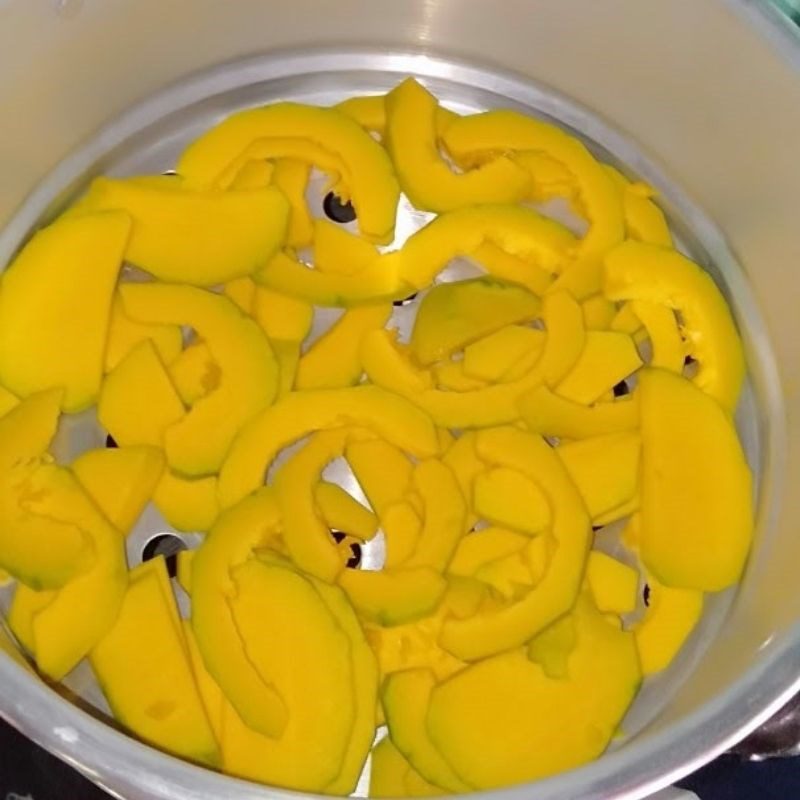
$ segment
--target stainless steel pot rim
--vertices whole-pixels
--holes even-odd
[[[30,194],[0,234],[0,264],[5,264],[54,200],[65,193],[99,158],[135,133],[178,109],[242,85],[296,75],[337,70],[365,70],[457,80],[525,102],[535,96],[535,104],[613,151],[637,152],[626,137],[549,88],[546,95],[552,106],[542,102],[543,93],[531,79],[492,67],[490,73],[468,62],[411,51],[315,48],[270,53],[267,63],[262,55],[214,67],[165,89],[127,111],[66,158]],[[638,800],[690,773],[754,730],[800,689],[800,628],[798,624],[777,643],[764,643],[762,660],[727,690],[666,730],[641,738],[585,767],[535,783],[479,794],[489,799],[535,797],[539,800]],[[25,734],[100,784],[131,792],[128,796],[164,800],[209,800],[223,796],[249,799],[311,795],[255,785],[217,774],[156,751],[115,730],[64,699],[8,657],[0,660],[0,714]],[[782,470],[773,468],[786,462],[785,416],[777,374],[760,314],[752,303],[746,280],[719,231],[708,217],[678,189],[666,198],[690,213],[694,233],[738,298],[743,297],[749,329],[759,351],[758,368],[769,390],[764,411],[771,422],[765,448],[771,469],[771,496],[762,498],[760,524],[770,528],[775,523]],[[670,185],[652,160],[642,157],[629,165],[655,185]]]

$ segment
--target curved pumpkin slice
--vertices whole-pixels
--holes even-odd
[[[62,401],[64,411],[79,412],[94,403],[100,390],[113,294],[131,228],[130,216],[121,212],[107,212],[61,218],[35,234],[3,274],[0,298],[0,382],[14,394],[23,397],[38,391],[59,387],[64,389]]]
[[[337,484],[321,481],[314,490],[314,497],[322,517],[330,529],[342,532],[362,542],[371,539],[378,530],[378,520],[374,513],[351,496],[347,491]]]
[[[81,211],[119,210],[129,213],[135,223],[125,251],[125,259],[163,281],[211,286],[252,273],[283,245],[286,234],[289,210],[288,203],[281,191],[271,187],[250,190],[198,191],[184,188],[182,181],[173,179],[155,186],[135,178],[117,179],[99,177],[93,181],[86,196],[79,202]]]
[[[608,621],[594,606],[589,598],[581,595],[571,616],[574,624],[574,645],[567,657],[565,677],[549,678],[540,665],[529,660],[523,651],[516,650],[488,658],[456,674],[432,690],[427,717],[427,732],[434,746],[459,778],[480,790],[530,781],[575,767],[599,756],[609,743],[640,684],[641,676],[633,635]]]
[[[693,381],[731,412],[735,409],[745,372],[745,364],[741,341],[726,301],[710,275],[693,262],[676,251],[652,245],[629,241],[611,251],[606,258],[604,291],[611,300],[648,300],[665,304],[680,314],[683,321],[683,332],[690,353],[698,362],[698,371]]]
[[[576,439],[634,430],[639,427],[639,401],[637,392],[625,399],[600,403],[590,407],[567,400],[554,393],[545,386],[539,386],[520,398],[518,404],[520,413],[527,427],[533,432],[544,435]]]
[[[382,439],[355,441],[349,443],[346,449],[346,458],[371,506],[378,515],[382,516],[390,506],[403,501],[410,489],[413,467],[411,462],[400,448]]]
[[[377,571],[345,569],[341,571],[338,582],[347,595],[361,618],[382,626],[393,626],[419,619],[432,613],[439,604],[447,589],[447,583],[440,573],[429,567],[401,567]]]
[[[389,319],[393,309],[390,304],[376,304],[348,310],[342,316],[329,330],[313,343],[306,353],[299,359],[294,385],[296,389],[335,389],[357,384],[361,379],[363,371],[360,356],[360,343],[363,336],[371,330],[382,329]]]
[[[361,353],[362,364],[367,375],[374,383],[407,398],[428,413],[436,424],[445,428],[482,428],[513,422],[519,418],[518,404],[521,398],[549,378],[556,381],[573,366],[583,347],[584,333],[580,306],[565,292],[558,292],[548,296],[544,311],[545,323],[548,329],[541,355],[530,369],[519,378],[473,390],[459,392],[447,391],[426,387],[427,373],[417,368],[396,343],[396,331],[379,330],[368,333],[362,338]]]
[[[502,528],[490,527],[481,530],[472,532],[461,540],[454,556],[448,568],[450,574],[466,577],[473,577],[478,570],[485,565],[521,551],[531,542],[530,538],[526,535]]]
[[[222,514],[193,557],[191,570],[192,626],[198,647],[209,672],[222,689],[227,698],[247,725],[267,736],[280,736],[287,724],[287,708],[273,686],[261,678],[246,653],[229,604],[236,591],[230,573],[235,567],[244,563],[256,548],[264,546],[278,534],[280,517],[278,506],[271,489],[265,488],[244,500],[234,508]]]
[[[617,186],[602,164],[595,159],[580,140],[552,124],[509,110],[496,110],[458,118],[443,132],[443,139],[447,150],[459,164],[466,167],[483,162],[498,152],[521,151],[540,151],[565,167],[577,185],[580,205],[590,223],[590,229],[575,251],[575,260],[556,283],[555,287],[569,290],[580,299],[600,291],[602,278],[602,259],[608,249],[620,243],[625,233],[622,198]]]
[[[308,209],[306,194],[311,168],[309,163],[289,158],[285,158],[276,160],[272,178],[272,184],[281,191],[288,201],[290,206],[286,243],[287,247],[302,248],[310,245],[313,240],[313,221]]]
[[[664,305],[645,300],[634,300],[629,303],[632,311],[644,326],[651,344],[652,354],[648,366],[665,369],[679,374],[683,372],[687,351],[675,315],[672,309]]]
[[[553,515],[552,532],[556,545],[547,571],[541,581],[523,598],[500,610],[481,612],[466,620],[448,620],[443,628],[441,642],[443,647],[462,660],[473,660],[521,645],[564,613],[571,607],[579,590],[591,537],[590,521],[579,493],[555,453],[542,438],[510,427],[479,431],[477,435],[478,455],[489,464],[508,467],[518,471],[535,482],[542,490],[550,503]]]
[[[417,773],[392,742],[391,738],[387,736],[372,749],[369,791],[369,797],[393,798],[437,796],[445,794],[444,790],[429,783]]]
[[[753,537],[753,493],[752,476],[731,418],[717,402],[687,379],[663,370],[646,369],[641,372],[637,391],[641,396],[641,555],[648,569],[667,585],[704,591],[719,591],[739,581]]]
[[[230,710],[226,710],[223,722],[222,748],[224,770],[231,774],[300,790],[319,791],[338,778],[348,749],[355,718],[354,702],[355,686],[350,640],[311,582],[292,568],[274,563],[263,563],[256,558],[236,567],[232,573],[237,591],[230,601],[233,616],[250,662],[263,679],[273,682],[286,704],[288,714],[286,727],[278,739],[259,736],[231,718]],[[281,613],[264,613],[265,609],[282,609]]]
[[[252,145],[264,145],[268,151],[270,138],[294,138],[304,140],[340,161],[344,169],[344,179],[357,212],[360,230],[368,238],[382,244],[389,243],[393,235],[399,189],[392,165],[385,151],[357,122],[334,110],[281,101],[266,107],[251,109],[234,114],[201,136],[186,149],[178,162],[177,171],[193,185],[213,186],[228,167]],[[268,156],[251,151],[251,158],[263,158]]]
[[[412,478],[412,485],[422,498],[423,508],[423,525],[416,548],[404,562],[404,567],[431,567],[443,573],[451,560],[461,538],[466,532],[467,505],[455,476],[450,468],[438,459],[428,459],[416,465]]]
[[[427,780],[452,792],[465,793],[472,790],[449,766],[430,739],[426,725],[426,720],[430,698],[436,684],[435,675],[428,669],[413,669],[394,673],[387,678],[383,691],[383,703],[390,735],[395,745],[416,771]]]
[[[350,232],[345,228],[324,218],[313,220],[314,232],[313,236],[314,248],[314,268],[322,272],[346,275],[356,275],[381,255],[373,244]]]
[[[517,402],[520,397],[542,383],[541,371],[534,368],[518,380],[463,392],[458,392],[429,388],[421,388],[419,381],[426,373],[418,369],[400,349],[395,341],[396,331],[379,330],[368,333],[362,341],[361,356],[364,369],[371,381],[389,391],[403,396],[427,413],[438,426],[449,428],[488,427],[512,421],[518,418]]]
[[[335,108],[360,124],[364,129],[383,137],[386,126],[386,95],[368,95],[351,97],[337,104]],[[440,134],[459,115],[437,104],[435,113],[437,134]]]
[[[489,204],[458,209],[437,217],[410,237],[399,252],[401,259],[401,277],[417,289],[427,287],[448,262],[459,256],[469,256],[487,242],[497,245],[506,252],[519,257],[527,270],[558,274],[568,261],[576,240],[572,233],[558,223],[543,216],[531,209],[521,206]],[[518,282],[524,285],[527,277],[521,273]],[[506,273],[505,280],[514,280]]]
[[[632,182],[611,165],[604,165],[607,172],[622,193],[623,212],[628,238],[665,247],[673,247],[672,237],[663,213],[651,199],[655,194],[654,190],[642,182]]]
[[[284,542],[293,561],[303,571],[330,583],[334,581],[343,567],[330,531],[315,504],[314,491],[320,480],[322,471],[326,465],[343,454],[348,438],[348,430],[341,428],[319,431],[297,452],[292,455],[277,471],[273,483],[283,519],[283,534]]]
[[[348,307],[401,299],[413,293],[414,287],[402,280],[397,252],[378,257],[356,274],[343,274],[311,269],[306,265],[284,253],[278,253],[254,276],[256,281],[262,285],[296,298],[318,305],[329,307]]]
[[[204,478],[186,479],[174,474],[169,470],[165,470],[153,493],[153,503],[168,523],[179,531],[202,532],[208,531],[213,525],[219,514],[219,506],[217,496],[217,476],[209,476]]]
[[[427,292],[418,309],[410,341],[410,350],[421,364],[428,365],[447,357],[475,341],[509,325],[532,320],[538,316],[542,305],[540,299],[523,288],[488,278],[466,280],[437,284]]]
[[[276,360],[267,340],[256,323],[242,314],[228,298],[195,287],[164,284],[123,284],[119,289],[127,313],[134,318],[153,323],[173,323],[191,326],[206,343],[214,361],[219,365],[221,376],[219,387],[197,401],[182,419],[167,428],[164,438],[165,453],[171,469],[188,477],[199,477],[217,472],[239,428],[255,414],[273,401],[277,391],[278,372]]]
[[[440,213],[481,203],[517,203],[529,194],[530,178],[526,171],[504,156],[500,156],[473,170],[461,173],[454,172],[439,153],[436,128],[438,100],[413,78],[407,78],[385,96],[386,120],[385,144],[392,158],[402,189],[416,208]]]
[[[378,689],[378,669],[375,657],[365,637],[360,623],[345,595],[341,589],[313,578],[308,578],[350,642],[354,687],[354,722],[348,746],[342,761],[341,770],[336,779],[325,787],[325,793],[345,796],[354,791],[375,735],[375,707]]]
[[[344,389],[307,391],[290,393],[273,406],[261,412],[241,429],[220,471],[219,497],[223,508],[228,507],[262,485],[268,468],[281,449],[315,430],[352,425],[373,429],[380,437],[419,458],[429,457],[438,453],[439,445],[435,428],[429,417],[405,399],[374,386],[358,386]]]

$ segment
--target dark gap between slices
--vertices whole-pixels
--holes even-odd
[[[177,556],[179,552],[188,549],[187,546],[180,537],[173,534],[166,533],[155,536],[146,543],[142,551],[142,561],[145,562],[159,556],[164,556],[167,571],[170,578],[176,577],[177,573]]]
[[[362,559],[362,548],[360,544],[356,542],[350,544],[350,548],[352,555],[345,564],[347,568],[355,569],[359,567]],[[330,532],[332,537],[337,544],[341,543],[347,536],[347,534],[338,530],[331,530]]]
[[[356,212],[350,201],[343,203],[339,197],[330,191],[325,197],[323,201],[323,210],[327,217],[333,221],[338,223],[345,224],[354,221],[357,216]]]

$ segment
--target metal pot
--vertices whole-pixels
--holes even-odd
[[[485,796],[547,800],[640,799],[702,765],[759,726],[800,688],[800,592],[794,571],[800,552],[795,526],[800,503],[800,428],[800,337],[796,337],[795,267],[800,257],[796,196],[800,180],[800,79],[800,46],[767,5],[741,0],[674,0],[668,3],[609,0],[600,5],[576,0],[292,0],[0,0],[0,105],[5,111],[0,141],[0,264],[5,264],[29,229],[97,172],[166,169],[182,141],[230,109],[288,95],[323,103],[351,93],[384,89],[406,73],[418,74],[464,111],[508,103],[553,117],[581,132],[604,157],[620,161],[658,187],[682,243],[715,272],[731,301],[749,351],[750,385],[738,421],[759,481],[757,542],[739,590],[716,599],[691,644],[667,673],[646,687],[626,723],[627,741],[591,765],[537,783],[490,793]],[[19,729],[116,795],[134,800],[201,800],[293,796],[287,792],[234,780],[164,755],[111,728],[84,674],[72,675],[65,688],[47,686],[31,671],[6,634],[0,664],[0,713]],[[148,516],[130,539],[129,556],[135,561],[160,522]],[[67,451],[92,431],[80,425],[66,435]]]

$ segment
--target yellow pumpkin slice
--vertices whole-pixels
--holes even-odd
[[[708,273],[676,251],[652,245],[629,241],[611,251],[606,258],[604,291],[611,300],[648,300],[665,304],[680,314],[683,322],[683,335],[687,342],[688,352],[699,362],[694,382],[729,411],[735,409],[744,375],[745,365],[741,342],[728,306],[722,294]]]
[[[184,349],[167,367],[170,378],[182,402],[187,406],[191,406],[198,400],[218,388],[221,376],[221,371],[218,365],[214,360],[206,343],[197,340]]]
[[[247,656],[229,604],[236,591],[230,572],[249,559],[256,548],[264,547],[278,535],[280,516],[277,503],[270,489],[263,489],[221,515],[193,557],[191,570],[192,628],[206,667],[247,726],[270,737],[279,737],[287,725],[287,708],[271,682],[262,678]]]
[[[431,784],[419,775],[392,742],[391,738],[387,736],[376,745],[372,751],[369,792],[370,797],[394,798],[439,796],[445,793],[442,789]]]
[[[540,354],[544,346],[546,335],[543,331],[521,325],[509,325],[464,347],[463,369],[467,375],[489,381],[503,380],[510,369],[524,357]]]
[[[493,243],[508,253],[519,257],[527,272],[543,272],[556,275],[561,271],[575,242],[573,235],[563,226],[523,206],[487,204],[455,210],[439,216],[411,236],[398,253],[402,267],[401,278],[418,289],[428,286],[449,261],[459,256],[469,256],[486,243]],[[516,283],[525,284],[526,276],[522,273]],[[488,262],[483,266],[490,267],[492,263]],[[506,274],[505,279],[515,280]]]
[[[650,574],[647,578],[648,600],[643,617],[633,629],[643,675],[652,675],[666,668],[672,661],[698,622],[703,611],[703,593],[694,589],[673,588],[660,583]]]
[[[163,447],[166,430],[184,418],[186,412],[182,402],[151,340],[145,338],[129,352],[105,378],[98,401],[97,412],[99,421],[120,446],[146,445]]]
[[[305,354],[301,357],[297,367],[295,385],[296,389],[335,389],[357,384],[360,380],[363,372],[360,355],[360,345],[362,337],[369,331],[383,328],[392,313],[392,306],[388,303],[348,310],[323,336],[316,340]]]
[[[228,709],[224,712],[222,740],[223,769],[230,774],[305,791],[320,791],[339,777],[354,723],[354,676],[350,640],[311,583],[291,568],[251,560],[233,569],[233,577],[237,591],[230,601],[235,624],[240,632],[248,658],[257,672],[275,685],[288,710],[286,727],[278,738],[273,739],[257,734],[243,726]],[[283,613],[264,615],[264,608],[284,608]]]
[[[300,248],[308,246],[313,238],[313,221],[309,212],[306,200],[306,192],[311,169],[311,165],[298,159],[282,158],[274,161],[274,170],[271,177],[272,184],[281,191],[289,203],[289,218],[286,239],[286,246]]]
[[[602,258],[608,249],[622,241],[625,231],[621,193],[603,165],[594,158],[580,140],[554,125],[511,110],[495,110],[458,118],[443,132],[443,140],[447,150],[461,166],[467,167],[484,162],[498,152],[521,151],[538,151],[548,156],[565,168],[575,182],[581,207],[590,224],[589,231],[576,248],[575,261],[556,284],[557,288],[570,290],[581,299],[595,293],[601,288]]]
[[[617,384],[637,370],[642,364],[633,339],[626,334],[610,331],[587,331],[584,347],[571,370],[561,379],[556,388],[557,393],[566,399],[586,405],[594,403]]]
[[[602,402],[590,407],[564,399],[546,387],[540,386],[521,396],[518,403],[519,411],[526,425],[531,431],[545,435],[576,439],[633,430],[639,427],[639,402],[637,392],[628,398],[611,402]]]
[[[189,479],[177,475],[166,469],[154,489],[153,503],[169,524],[180,531],[205,532],[212,527],[219,513],[219,506],[217,496],[217,478],[213,476]]]
[[[426,725],[426,718],[431,695],[436,685],[435,675],[427,669],[413,669],[392,674],[386,680],[382,697],[390,735],[395,745],[416,771],[425,779],[452,792],[461,793],[470,791],[470,787],[454,773],[430,739]]]
[[[109,372],[136,346],[144,339],[150,339],[163,363],[168,364],[173,361],[180,355],[183,343],[180,327],[175,325],[146,325],[135,321],[126,316],[120,296],[115,293],[112,305],[105,351],[104,371]]]
[[[565,678],[549,678],[540,665],[529,660],[523,651],[514,650],[484,660],[458,673],[432,690],[426,723],[431,741],[457,776],[476,789],[487,789],[533,780],[572,768],[598,757],[609,743],[640,684],[640,671],[633,635],[608,622],[586,598],[580,598],[574,612],[575,645],[567,659]]]
[[[316,507],[314,495],[325,466],[343,454],[348,437],[348,431],[342,428],[316,432],[307,443],[278,469],[273,482],[283,519],[282,525],[284,541],[294,563],[303,571],[330,583],[334,581],[343,567],[328,526]]]
[[[215,765],[219,760],[217,744],[195,682],[181,628],[175,626],[173,615],[177,613],[172,595],[166,597],[158,578],[149,566],[145,572],[141,567],[134,570],[117,619],[113,627],[93,649],[90,658],[91,666],[115,716],[125,727],[147,742],[176,755],[201,763]],[[162,560],[156,560],[166,579],[166,571]]]
[[[127,572],[122,535],[103,516],[74,478],[68,479],[66,470],[52,467],[50,473],[53,481],[63,482],[64,491],[50,491],[46,493],[53,505],[46,513],[51,515],[56,508],[59,515],[72,520],[90,537],[94,552],[94,562],[90,568],[68,582],[55,593],[51,601],[34,616],[32,623],[35,656],[39,670],[55,681],[59,681],[78,664],[113,626],[124,598],[127,585]]]
[[[429,365],[446,357],[470,344],[509,325],[531,320],[538,316],[541,306],[539,299],[525,289],[488,278],[479,278],[470,280],[437,284],[427,292],[417,312],[410,342],[411,352],[420,364]]]
[[[443,572],[451,560],[460,539],[466,531],[466,503],[454,474],[443,462],[437,459],[428,459],[416,465],[412,478],[412,486],[422,499],[423,509],[423,525],[417,546],[405,562],[406,567],[431,567]]]
[[[321,481],[314,490],[314,497],[321,515],[329,529],[345,533],[361,541],[369,540],[374,536],[378,528],[378,520],[375,514],[352,497],[347,491],[337,484]]]
[[[324,788],[327,793],[346,796],[354,791],[365,761],[375,737],[375,707],[378,690],[378,669],[376,659],[366,639],[359,621],[342,590],[318,580],[310,578],[312,584],[321,597],[327,608],[349,640],[353,674],[354,722],[348,745],[342,761],[340,772],[334,780]]]
[[[599,551],[593,550],[590,554],[587,563],[586,578],[596,606],[602,612],[621,614],[631,613],[635,610],[637,603],[639,576],[635,569]]]
[[[196,191],[185,187],[180,179],[173,178],[156,184],[136,178],[115,179],[100,177],[93,181],[87,193],[78,203],[79,212],[115,210],[128,213],[135,223],[125,250],[126,260],[164,281],[211,286],[252,273],[283,245],[288,221],[288,204],[283,194],[275,188],[245,189],[222,191]]]
[[[570,608],[579,589],[589,545],[591,528],[588,515],[578,492],[555,453],[542,438],[510,427],[479,431],[476,444],[478,453],[487,464],[506,467],[519,471],[539,486],[547,498],[553,513],[552,533],[556,546],[545,576],[528,594],[510,605],[495,611],[480,612],[469,619],[447,621],[443,629],[441,643],[452,654],[464,660],[473,660],[521,645]]]
[[[221,372],[220,386],[197,401],[182,419],[169,426],[164,435],[164,448],[168,463],[173,470],[187,477],[200,477],[217,472],[239,428],[255,414],[273,401],[277,390],[277,363],[267,340],[255,322],[242,314],[230,300],[222,296],[191,286],[149,283],[145,284],[125,284],[119,288],[127,313],[134,318],[151,323],[172,323],[191,326],[206,343]]]
[[[223,706],[227,704],[221,690],[206,668],[196,642],[190,621],[185,619],[180,622],[186,644],[193,676],[209,722],[217,742],[221,741],[222,733],[222,726]],[[181,551],[182,554],[190,553],[194,551]]]
[[[412,78],[407,78],[385,96],[386,119],[385,144],[394,164],[402,189],[416,208],[439,213],[482,203],[515,203],[525,198],[529,191],[530,178],[525,171],[503,155],[474,170],[460,173],[454,172],[439,153],[437,137],[437,116],[438,102],[435,97]]]
[[[339,576],[338,583],[347,595],[361,618],[378,625],[393,626],[419,619],[431,613],[440,602],[447,588],[447,583],[440,573],[429,567],[401,567],[378,571],[344,569]]]
[[[94,403],[100,390],[113,293],[131,227],[130,218],[123,212],[84,214],[74,218],[61,218],[36,233],[3,274],[0,298],[0,382],[20,398],[45,389],[63,388],[62,408],[69,412],[81,411]]]
[[[470,533],[460,541],[453,559],[448,567],[448,571],[452,574],[467,577],[472,577],[484,565],[522,550],[530,541],[528,536],[503,528],[491,527]]]
[[[537,485],[517,471],[503,467],[497,467],[481,473],[475,478],[473,490],[473,507],[479,516],[494,524],[533,535],[540,533],[547,528],[551,520],[551,511],[547,500]]]
[[[346,458],[369,502],[372,508],[382,517],[390,506],[403,500],[410,489],[413,466],[410,460],[399,447],[382,439],[358,440],[347,443]]]
[[[640,374],[642,452],[641,469],[641,555],[647,567],[661,582],[672,586],[703,591],[718,591],[732,585],[740,578],[753,536],[753,495],[752,476],[731,418],[716,400],[685,378],[663,370],[647,369]]]
[[[346,275],[356,275],[371,264],[379,255],[378,249],[370,242],[350,232],[341,225],[323,218],[314,220],[313,226],[314,256],[314,269],[326,273]]]
[[[419,513],[410,501],[399,501],[385,509],[379,521],[385,537],[386,554],[385,567],[390,568],[406,563],[419,545],[419,541],[422,534],[423,524]]]
[[[647,300],[634,300],[629,303],[632,310],[643,325],[650,340],[652,351],[648,366],[661,368],[682,374],[687,350],[673,310],[667,306]]]
[[[80,483],[108,519],[124,534],[129,533],[152,496],[164,469],[163,453],[155,447],[143,445],[108,449],[97,449],[86,451],[73,461],[71,468]]]
[[[219,498],[224,509],[262,485],[268,468],[281,449],[313,431],[350,424],[373,430],[381,437],[418,458],[436,455],[439,447],[435,428],[429,417],[406,400],[374,386],[360,386],[343,389],[310,391],[290,393],[278,403],[260,413],[244,426],[235,441],[220,471]]]
[[[577,488],[593,521],[633,499],[639,488],[642,441],[639,435],[633,432],[624,432],[592,437],[563,444],[554,449]]]
[[[288,138],[307,141],[314,163],[320,163],[317,154],[323,155],[321,161],[335,162],[358,215],[359,227],[363,235],[379,243],[389,243],[393,235],[399,188],[390,159],[379,144],[353,120],[333,109],[327,109],[287,102],[278,102],[265,107],[251,109],[235,113],[197,139],[183,152],[176,169],[193,186],[212,186],[222,178],[231,165],[244,156],[245,160],[269,158],[278,155],[270,145],[270,139]]]
[[[655,193],[652,188],[641,182],[632,182],[610,165],[603,166],[622,193],[623,212],[628,238],[665,247],[672,247],[673,243],[671,234],[663,213],[652,199]]]
[[[399,252],[386,254],[369,262],[358,273],[350,274],[310,269],[308,265],[285,253],[277,253],[254,277],[259,284],[303,301],[326,307],[346,307],[400,300],[412,294],[416,290],[400,275],[401,263]]]

